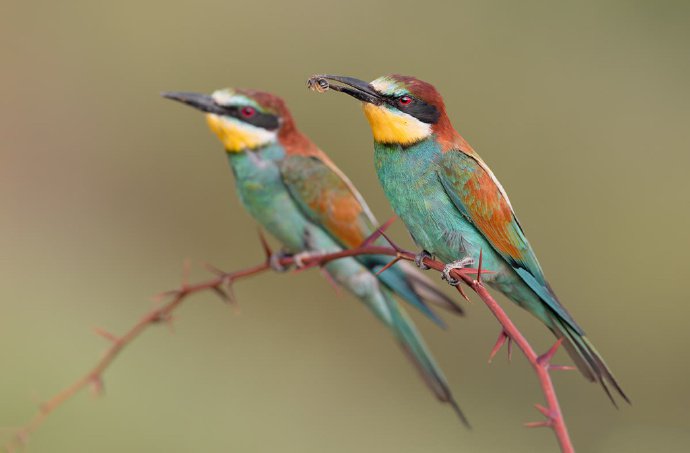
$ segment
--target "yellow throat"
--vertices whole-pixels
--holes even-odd
[[[363,110],[370,124],[374,138],[377,142],[384,143],[407,145],[417,142],[427,137],[431,134],[431,125],[425,123],[410,115],[389,109],[385,106],[379,106],[369,103],[363,103]]]
[[[205,117],[210,128],[218,137],[223,144],[227,152],[240,152],[249,149],[254,149],[276,141],[276,132],[267,130],[232,118],[226,118],[213,114],[209,114]]]

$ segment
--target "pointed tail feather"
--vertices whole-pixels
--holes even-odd
[[[601,356],[588,339],[584,336],[577,333],[566,323],[555,315],[551,318],[553,323],[552,330],[557,337],[565,340],[563,344],[569,354],[583,375],[589,380],[593,382],[598,382],[602,387],[614,406],[618,407],[609,387],[610,386],[630,405],[630,400],[621,387]]]
[[[391,327],[395,334],[403,351],[416,368],[424,381],[439,401],[450,404],[462,422],[467,428],[471,428],[468,420],[459,407],[453,396],[443,373],[435,361],[414,324],[402,307],[390,297],[386,297],[391,315]]]
[[[368,268],[372,273],[377,274],[378,279],[389,289],[441,327],[445,327],[443,320],[431,309],[430,305],[434,305],[460,316],[464,315],[464,311],[455,300],[445,295],[430,279],[423,275],[413,266],[406,262],[400,262],[380,273],[390,261],[389,257],[378,255],[368,255],[357,258],[360,262]]]
[[[399,266],[407,279],[412,288],[422,299],[431,304],[455,314],[462,316],[466,315],[463,309],[457,301],[443,293],[428,277],[424,275],[414,266],[407,262],[401,262]]]

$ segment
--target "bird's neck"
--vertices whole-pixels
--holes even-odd
[[[404,146],[400,144],[391,144],[375,142],[375,165],[378,176],[384,186],[394,180],[402,181],[408,178],[417,178],[424,174],[428,173],[428,169],[440,158],[442,151],[441,146],[434,135],[409,146]]]
[[[298,130],[293,126],[289,128],[281,130],[278,138],[281,145],[285,151],[285,155],[317,156],[320,157],[322,153],[316,145],[305,135]]]

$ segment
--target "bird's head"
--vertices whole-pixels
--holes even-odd
[[[317,91],[324,91],[330,89],[348,94],[362,102],[364,112],[370,124],[374,138],[379,143],[409,146],[427,138],[434,134],[441,140],[450,139],[454,132],[446,114],[443,99],[433,85],[413,77],[398,75],[381,76],[370,83],[349,77],[330,75],[317,75],[309,79],[308,86]]]
[[[168,92],[162,93],[163,97],[181,102],[204,112],[209,126],[222,142],[227,152],[232,153],[257,149],[277,142],[280,135],[289,131],[294,125],[291,115],[282,99],[277,96],[262,91],[231,88],[218,90],[211,95],[183,92]]]

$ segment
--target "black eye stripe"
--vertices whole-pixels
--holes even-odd
[[[226,115],[231,116],[251,125],[269,130],[276,130],[279,128],[280,124],[278,116],[261,112],[257,109],[255,109],[255,113],[249,118],[245,116],[241,113],[243,107],[248,107],[246,106],[231,106],[227,107],[223,107]]]
[[[386,99],[386,103],[397,109],[410,115],[427,124],[433,124],[437,122],[440,115],[440,113],[436,107],[412,96],[405,95],[413,100],[408,104],[404,105],[397,101],[403,96],[387,97]]]

